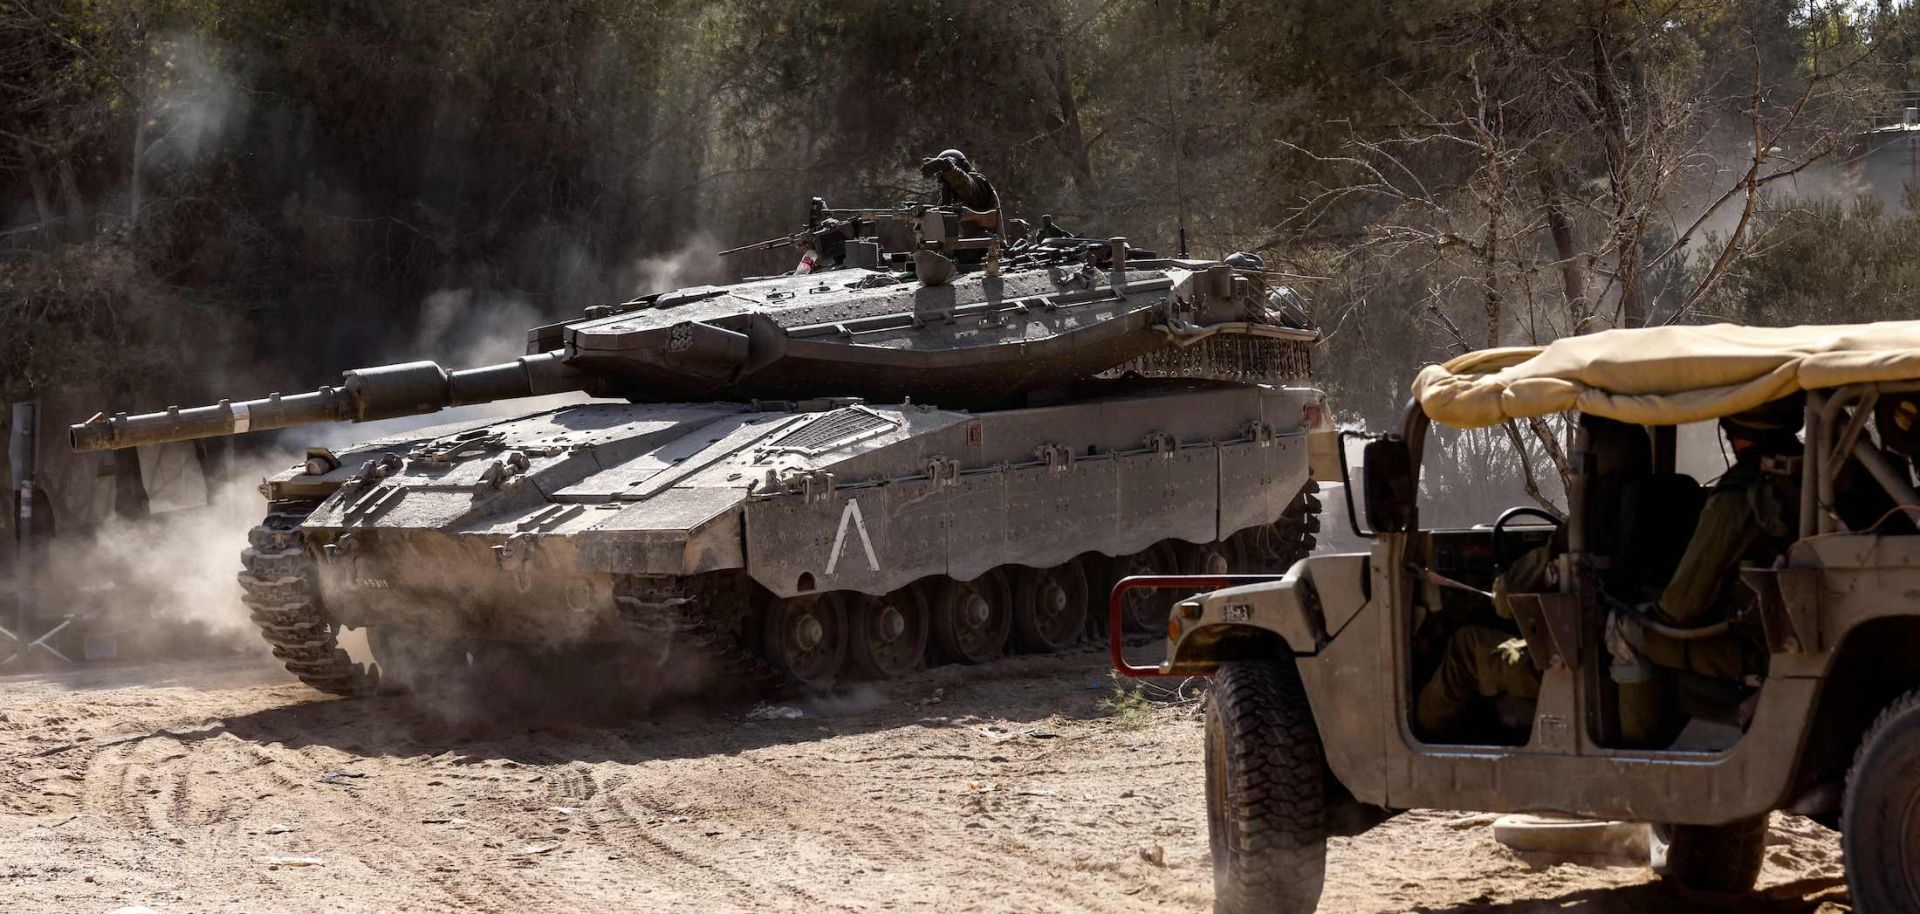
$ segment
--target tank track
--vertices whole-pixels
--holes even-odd
[[[690,688],[716,683],[744,691],[768,691],[786,684],[785,677],[746,646],[737,631],[738,614],[712,612],[711,606],[742,605],[750,598],[743,580],[721,573],[688,578],[650,578],[624,575],[615,582],[613,596],[616,616],[622,629],[633,639],[644,639],[650,647],[654,639],[666,638],[671,646],[657,672]]]
[[[1320,513],[1322,505],[1318,495],[1320,487],[1317,481],[1308,480],[1273,527],[1277,535],[1276,552],[1284,570],[1311,554],[1318,544],[1316,535],[1321,527]]]
[[[1295,563],[1311,554],[1318,544],[1316,535],[1321,527],[1320,513],[1322,505],[1317,495],[1320,489],[1317,482],[1309,480],[1276,521],[1271,524],[1247,529],[1235,534],[1233,539],[1238,540],[1243,570],[1247,573],[1284,573]]]
[[[321,607],[312,578],[312,561],[305,553],[300,526],[306,511],[278,507],[248,533],[249,546],[242,553],[243,570],[237,576],[243,590],[243,600],[262,635],[289,672],[314,689],[338,696],[357,696],[375,692],[379,682],[378,670],[357,663],[338,645],[336,627]]]
[[[742,635],[742,624],[758,617],[751,607],[754,587],[742,576],[722,572],[683,578],[626,576],[614,581],[613,606],[616,623],[646,664],[654,664],[646,687],[663,695],[685,694],[716,687],[747,694],[777,694],[803,687],[762,656],[750,624]],[[370,694],[381,686],[377,666],[358,664],[338,645],[336,627],[320,605],[299,527],[306,511],[279,506],[251,531],[239,579],[253,619],[285,667],[314,689],[343,697]],[[1277,521],[1237,533],[1245,566],[1235,572],[1281,572],[1314,550],[1319,523],[1318,484],[1309,481]],[[1104,608],[1104,594],[1095,592],[1094,609]],[[665,641],[670,649],[654,654],[651,649]],[[1089,619],[1104,619],[1104,612],[1094,612]]]

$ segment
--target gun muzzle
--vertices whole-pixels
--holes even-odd
[[[98,415],[70,427],[70,445],[75,452],[106,450],[337,421],[363,422],[402,416],[429,414],[449,407],[587,389],[590,378],[562,361],[561,352],[526,356],[507,363],[449,372],[430,360],[346,371],[342,386],[324,386],[313,392],[235,402],[224,400],[215,405],[135,415]]]

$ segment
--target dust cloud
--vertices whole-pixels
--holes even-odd
[[[175,30],[156,41],[155,65],[164,72],[149,75],[157,89],[144,98],[149,145],[142,149],[142,169],[199,164],[214,152],[233,126],[248,112],[243,83],[219,61],[222,49],[197,33]]]
[[[86,533],[60,537],[35,565],[34,586],[39,601],[61,605],[87,639],[60,643],[65,649],[77,644],[95,659],[144,660],[266,651],[242,602],[237,574],[249,529],[260,521],[266,507],[255,490],[262,477],[282,467],[277,462],[259,461],[234,470],[225,480],[208,482],[207,504],[135,518],[112,517]]]
[[[675,250],[666,254],[640,257],[634,260],[626,271],[628,278],[623,284],[632,289],[635,297],[696,285],[716,283],[729,280],[729,273],[718,253],[721,248],[714,236],[703,230],[695,232]]]
[[[517,295],[470,288],[436,290],[422,301],[416,332],[409,343],[382,354],[372,364],[430,359],[451,370],[508,362],[525,354],[528,330],[556,320]],[[582,392],[571,392],[538,397],[498,401],[360,424],[339,423],[284,432],[283,441],[340,449],[374,439],[479,420],[531,414],[594,400]]]
[[[525,354],[527,330],[552,320],[519,296],[469,289],[445,289],[429,294],[422,303],[414,340],[404,353],[391,354],[394,359],[434,359],[449,368],[465,368],[508,361]]]

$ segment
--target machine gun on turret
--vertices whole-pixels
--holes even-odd
[[[879,241],[879,228],[885,224],[914,225],[928,206],[924,204],[908,202],[893,208],[830,208],[818,196],[810,201],[807,229],[793,234],[724,250],[718,256],[725,257],[750,251],[765,251],[793,247],[805,252],[796,274],[846,265],[851,254],[854,266],[877,269],[886,251]]]

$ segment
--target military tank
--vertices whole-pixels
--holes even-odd
[[[656,293],[529,331],[527,355],[502,364],[450,370],[420,361],[345,371],[343,383],[303,393],[137,415],[98,415],[69,429],[75,450],[113,448],[330,422],[418,415],[456,406],[580,390],[601,400],[408,432],[340,449],[308,448],[305,461],[264,481],[267,518],[251,531],[239,578],[253,619],[286,667],[313,688],[344,696],[482,671],[499,655],[567,659],[588,648],[655,687],[726,683],[824,685],[905,675],[929,662],[983,663],[1010,651],[1058,651],[1086,638],[1109,581],[1131,573],[1282,570],[1311,549],[1334,436],[1322,393],[1302,386],[1315,337],[1257,261],[1162,257],[1116,238],[1007,239],[970,233],[960,208],[917,205],[892,210],[824,211],[794,242],[824,255],[816,271]],[[1144,630],[1163,625],[1168,604],[1143,597],[1128,605],[1128,625]],[[366,628],[375,660],[358,663],[339,644],[343,628]],[[882,243],[904,223],[910,241]]]

